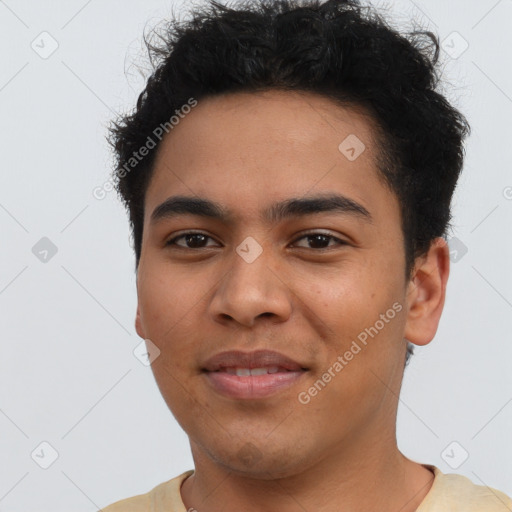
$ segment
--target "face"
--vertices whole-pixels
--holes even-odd
[[[259,94],[243,93],[204,99],[162,141],[146,196],[142,249],[137,278],[138,306],[136,328],[139,335],[158,347],[160,354],[152,363],[152,370],[166,403],[191,440],[194,457],[203,457],[230,470],[263,478],[290,475],[340,451],[393,432],[397,396],[403,374],[408,291],[404,275],[405,256],[398,201],[377,174],[370,121],[352,109],[343,109],[327,99],[306,93],[269,91]],[[169,201],[177,195],[204,203]]]

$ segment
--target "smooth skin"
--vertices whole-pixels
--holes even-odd
[[[432,486],[433,473],[400,453],[396,440],[396,413],[403,374],[407,340],[416,345],[426,345],[434,338],[442,310],[449,271],[449,253],[444,239],[435,239],[427,255],[417,259],[412,279],[406,280],[404,243],[398,201],[377,172],[371,119],[355,108],[342,108],[328,99],[309,93],[270,90],[257,93],[237,93],[203,99],[162,141],[146,196],[142,251],[137,276],[138,303],[135,330],[162,351],[151,367],[166,403],[189,438],[196,471],[180,487],[185,506],[201,512],[268,511],[379,512],[414,512]],[[218,394],[209,384],[201,367],[208,358],[220,351],[270,349],[287,355],[308,369],[295,385],[262,400],[234,400]],[[365,207],[372,220],[344,212],[319,212],[267,224],[259,214],[275,202],[291,198],[340,193]],[[403,308],[308,404],[299,403],[298,394],[309,389],[365,329],[373,325],[397,301]],[[172,195],[200,197],[219,203],[233,214],[225,221],[186,214],[151,222],[152,211]],[[353,133],[367,148],[352,162],[337,147]],[[250,264],[235,249],[248,237],[255,239],[264,251]],[[205,236],[175,239],[173,246],[165,243],[192,230]],[[333,238],[306,237],[313,232]]]

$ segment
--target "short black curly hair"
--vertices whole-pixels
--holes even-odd
[[[464,153],[463,142],[470,129],[467,119],[438,92],[439,39],[432,32],[419,29],[402,36],[371,6],[362,6],[358,0],[242,0],[233,7],[210,0],[190,12],[187,20],[166,20],[156,44],[145,40],[153,70],[133,112],[113,122],[109,130],[108,140],[116,154],[116,168],[113,176],[116,189],[129,212],[137,269],[141,253],[145,195],[152,173],[158,144],[133,166],[134,154],[154,138],[155,127],[169,126],[169,119],[193,98],[197,101],[207,97],[241,91],[252,92],[274,89],[310,92],[326,97],[340,105],[361,108],[375,121],[378,150],[376,165],[382,178],[398,198],[405,242],[406,276],[410,277],[416,257],[426,254],[434,238],[446,235],[451,217],[451,200],[463,163]],[[409,346],[407,360],[412,351]]]

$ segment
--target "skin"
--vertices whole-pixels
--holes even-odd
[[[401,455],[396,442],[396,413],[405,360],[406,340],[420,346],[429,343],[435,335],[443,306],[449,270],[449,254],[445,241],[436,238],[426,256],[417,259],[411,280],[404,277],[405,254],[398,201],[377,173],[371,119],[354,108],[343,108],[313,93],[272,91],[239,93],[204,99],[162,140],[146,197],[142,251],[137,276],[138,303],[136,321],[137,334],[157,345],[161,352],[151,366],[165,402],[189,437],[196,472],[182,484],[181,493],[185,506],[200,511],[276,511],[415,511],[430,489],[434,476],[427,468]],[[309,369],[294,386],[262,400],[233,400],[220,395],[209,386],[200,366],[218,351],[272,349],[285,354]],[[371,214],[372,222],[346,213],[322,212],[269,224],[259,218],[260,212],[274,202],[293,197],[334,192],[345,195],[364,206]],[[172,195],[200,196],[220,203],[234,214],[228,223],[186,214],[151,224],[152,210]],[[308,390],[365,329],[373,325],[397,301],[403,308],[307,405],[297,401],[298,393]],[[355,161],[349,161],[337,147],[350,134],[355,134],[367,147]],[[256,260],[248,264],[235,250],[250,235],[264,250]],[[181,247],[165,245],[168,240],[193,229],[211,237],[187,244],[185,237],[176,241]],[[318,242],[304,237],[305,230],[329,234],[335,238]]]

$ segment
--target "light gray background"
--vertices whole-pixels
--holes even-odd
[[[90,512],[119,499],[142,493],[192,467],[187,438],[166,407],[149,369],[132,355],[140,341],[134,329],[136,293],[127,217],[114,192],[101,201],[94,198],[91,191],[108,180],[112,159],[104,139],[108,122],[116,112],[131,110],[144,83],[134,64],[146,64],[140,38],[145,26],[170,15],[172,1],[76,0],[39,2],[0,0],[0,132],[1,148],[0,227],[1,231],[0,276],[1,354],[0,371],[0,511]],[[412,18],[436,31],[444,42],[445,77],[452,82],[446,93],[467,116],[474,132],[468,141],[465,170],[455,197],[454,235],[467,247],[467,253],[453,263],[444,315],[434,342],[418,350],[406,372],[398,418],[398,444],[407,456],[512,494],[512,371],[512,298],[511,245],[512,195],[511,151],[512,73],[510,65],[512,1],[405,1],[393,2],[395,26]],[[45,264],[31,250],[45,236],[58,248]],[[47,31],[59,46],[46,60],[31,48],[33,40],[41,52],[52,48]],[[37,465],[51,462],[52,449],[40,442],[48,442],[59,456],[47,470]],[[466,450],[470,457],[455,470]]]

